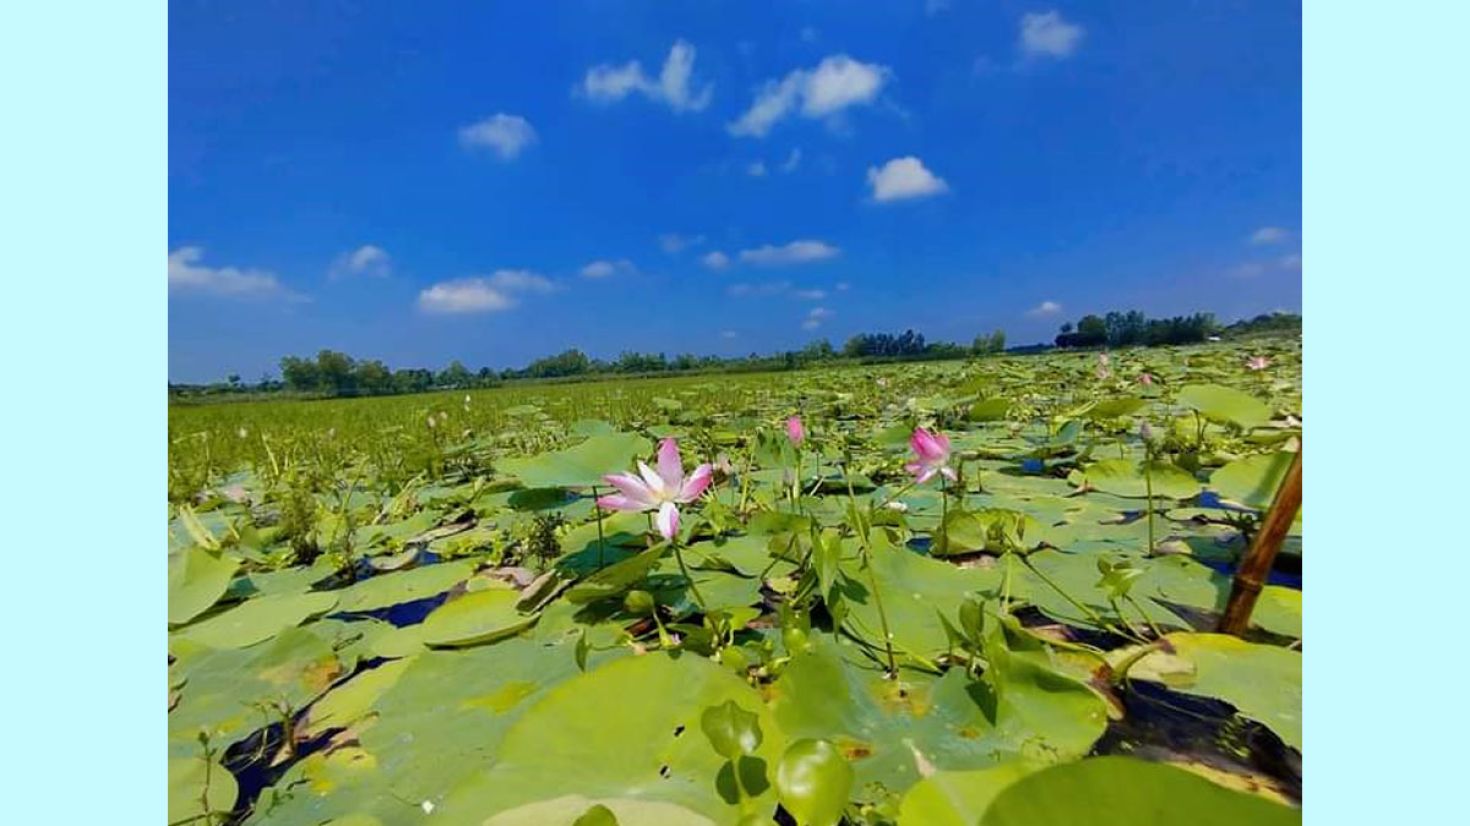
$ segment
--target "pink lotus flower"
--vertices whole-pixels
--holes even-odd
[[[910,446],[918,459],[905,465],[905,470],[916,476],[916,484],[924,484],[937,473],[952,481],[957,481],[957,473],[947,465],[950,454],[950,439],[942,434],[933,433],[921,427],[915,430],[910,439]]]
[[[805,432],[803,424],[799,416],[792,416],[785,422],[786,434],[793,445],[800,446],[805,439]]]
[[[1138,376],[1138,382],[1143,385],[1150,386],[1154,383],[1154,378],[1149,373],[1143,373]]]
[[[680,519],[677,505],[690,503],[698,499],[711,482],[713,467],[707,463],[699,465],[689,476],[685,476],[676,439],[667,438],[661,441],[658,451],[657,472],[640,459],[638,476],[632,473],[611,474],[604,477],[605,481],[616,488],[620,493],[597,498],[597,505],[614,510],[635,511],[658,511],[655,521],[659,533],[667,540],[671,540],[677,535]]]
[[[1098,360],[1096,370],[1096,374],[1099,379],[1106,380],[1112,376],[1112,372],[1110,368],[1110,358],[1108,354],[1103,353],[1098,355]]]
[[[1246,362],[1246,366],[1248,370],[1255,371],[1265,370],[1269,366],[1270,361],[1267,357],[1261,356],[1255,356],[1250,358]]]

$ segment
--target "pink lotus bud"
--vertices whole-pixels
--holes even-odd
[[[786,431],[788,438],[793,445],[799,446],[805,441],[805,432],[802,421],[799,416],[791,416],[786,423]]]

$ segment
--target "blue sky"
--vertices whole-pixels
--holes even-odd
[[[169,377],[178,382],[261,376],[283,356],[331,348],[398,366],[514,366],[572,346],[606,359],[624,350],[736,354],[793,348],[823,336],[838,345],[853,332],[915,328],[932,338],[962,340],[1002,327],[1013,344],[1051,339],[1060,323],[1093,311],[1138,308],[1155,315],[1209,310],[1227,318],[1301,306],[1301,28],[1299,4],[1274,2],[785,2],[566,2],[550,3],[170,2],[169,100]]]

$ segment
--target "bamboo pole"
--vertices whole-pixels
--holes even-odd
[[[1302,495],[1302,469],[1301,450],[1299,446],[1287,472],[1276,492],[1274,499],[1251,546],[1237,568],[1230,596],[1218,627],[1219,632],[1239,636],[1247,629],[1252,611],[1283,541],[1292,524],[1301,505]]]

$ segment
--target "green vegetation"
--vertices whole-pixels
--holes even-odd
[[[968,358],[916,363],[830,363],[813,370],[536,383],[386,397],[178,405],[169,408],[169,821],[203,824],[444,824],[878,824],[1300,823],[1301,529],[1298,521],[1242,640],[1212,633],[1240,558],[1301,435],[1300,344],[1294,336],[1255,336],[1238,342],[1029,356],[995,355],[996,337],[982,337]],[[863,341],[864,356],[883,357],[929,345],[900,335]],[[360,362],[313,360],[317,381],[361,372]]]

